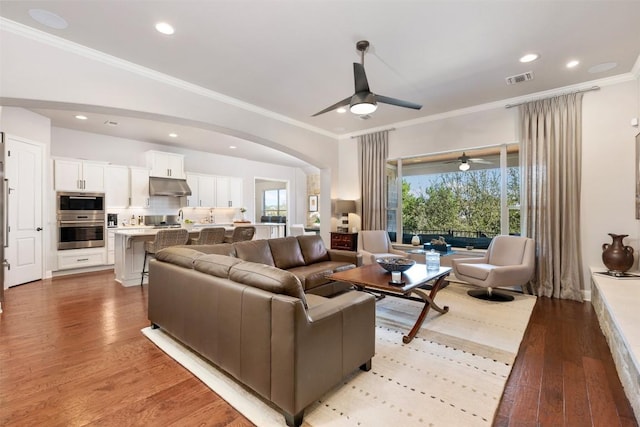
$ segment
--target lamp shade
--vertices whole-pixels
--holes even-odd
[[[336,203],[335,209],[336,213],[355,213],[356,211],[356,205],[354,200],[337,200]]]
[[[464,171],[466,171],[470,169],[470,165],[466,162],[464,162],[459,165],[459,170]]]

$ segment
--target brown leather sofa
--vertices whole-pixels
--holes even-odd
[[[187,247],[206,253],[226,255],[236,257],[243,260],[273,266],[291,272],[300,280],[305,293],[311,293],[326,296],[345,290],[347,286],[343,283],[332,282],[325,277],[331,273],[360,266],[362,262],[362,257],[359,253],[351,251],[327,249],[320,235],[303,235],[282,238],[253,240],[229,244],[207,245],[192,245]]]
[[[301,426],[304,409],[358,368],[369,371],[375,347],[375,303],[372,295],[353,290],[341,293],[332,298],[304,293],[300,280],[292,273],[272,266],[217,254],[206,254],[187,247],[172,247],[159,251],[149,266],[148,316],[153,327],[162,329],[281,409],[288,426]]]

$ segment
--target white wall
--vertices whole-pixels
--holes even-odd
[[[603,244],[611,241],[607,233],[628,234],[625,244],[633,246],[636,252],[640,249],[640,221],[635,220],[635,137],[639,129],[630,125],[631,118],[640,116],[640,82],[636,80],[604,86],[598,91],[585,93],[583,101],[583,144],[581,214],[581,237],[585,294],[589,296],[590,287],[589,266],[603,267],[601,257]],[[497,108],[399,128],[389,133],[389,158],[413,156],[510,143],[518,141],[517,109]],[[355,139],[342,139],[340,145],[339,187],[335,192],[339,195],[359,195],[357,183],[357,152]]]
[[[604,87],[598,91],[585,94],[583,102],[583,147],[581,213],[581,232],[585,287],[590,290],[588,266],[602,267],[602,243],[611,243],[611,239],[606,233],[629,234],[624,242],[638,251],[640,248],[638,228],[640,223],[635,219],[635,177],[636,170],[635,159],[636,152],[635,137],[639,129],[630,125],[631,118],[638,116],[638,103],[640,98],[637,90],[638,80]]]

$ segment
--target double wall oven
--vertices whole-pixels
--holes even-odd
[[[57,198],[58,250],[101,247],[105,247],[105,197],[104,193],[57,192]]]

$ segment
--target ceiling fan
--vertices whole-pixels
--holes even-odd
[[[413,109],[420,110],[422,106],[414,103],[393,98],[375,94],[370,91],[364,68],[364,55],[369,46],[369,42],[365,40],[361,40],[356,43],[357,50],[361,52],[361,63],[353,63],[354,73],[355,93],[352,95],[336,103],[313,115],[312,117],[317,116],[341,107],[349,106],[351,112],[358,115],[365,115],[374,112],[377,108],[377,102]]]
[[[470,169],[470,163],[487,164],[492,164],[492,162],[486,160],[481,158],[469,158],[464,151],[463,154],[455,160],[444,162],[445,163],[459,163],[458,169],[462,171],[466,171]]]

